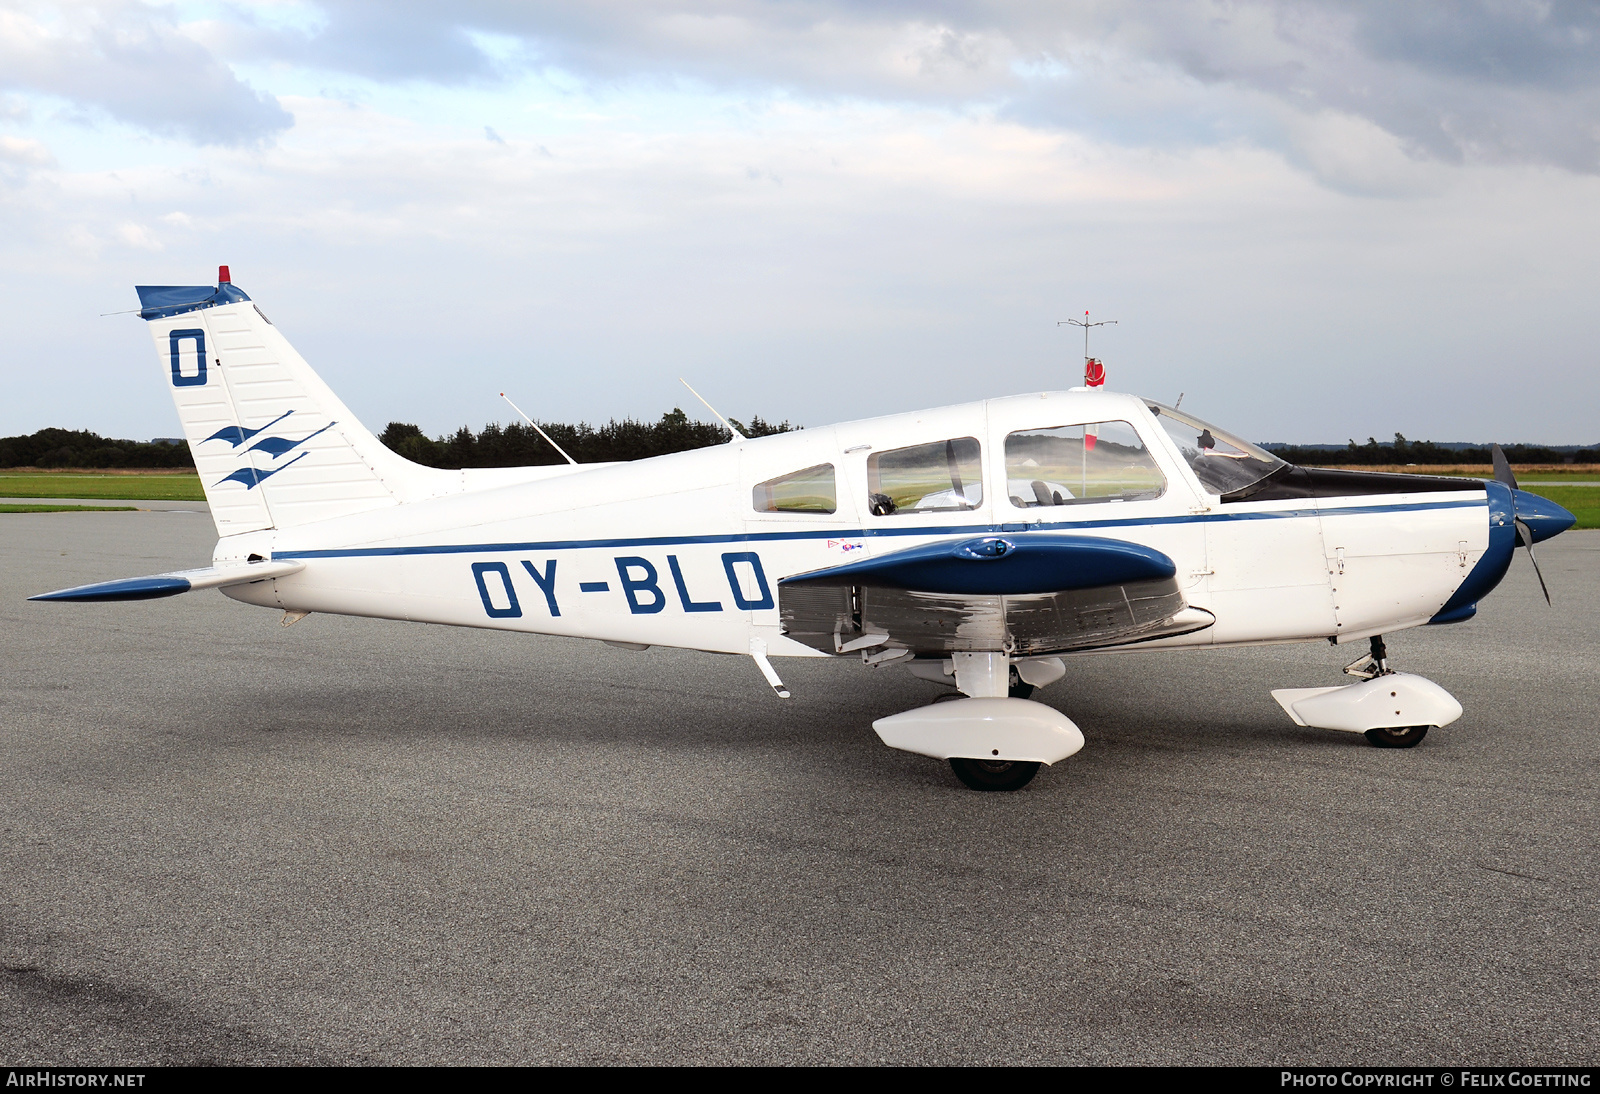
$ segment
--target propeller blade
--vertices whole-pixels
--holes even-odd
[[[1514,490],[1518,488],[1517,480],[1507,458],[1499,445],[1494,444],[1491,451],[1494,479]]]
[[[1515,523],[1519,545],[1526,547],[1548,605],[1554,606],[1552,601],[1533,550],[1533,539],[1530,528],[1521,520],[1517,519]]]

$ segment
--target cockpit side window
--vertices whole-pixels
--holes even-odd
[[[775,477],[753,487],[752,505],[757,512],[835,513],[837,506],[835,468],[830,462]]]
[[[1151,403],[1149,407],[1205,488],[1219,495],[1229,495],[1249,488],[1288,465],[1283,460],[1269,452],[1187,414],[1163,405]]]
[[[961,437],[876,453],[868,458],[869,510],[876,516],[911,513],[971,510],[981,506],[983,499],[980,444],[975,437]]]
[[[1167,481],[1131,423],[1123,421],[1102,422],[1015,431],[1006,436],[1007,491],[1013,507],[1028,508],[1141,500],[1161,496]]]

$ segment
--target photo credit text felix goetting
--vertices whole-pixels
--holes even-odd
[[[1491,1068],[1485,1069],[1397,1069],[1349,1070],[1301,1069],[1281,1070],[1279,1086],[1286,1088],[1419,1089],[1460,1088],[1466,1090],[1493,1088],[1512,1089],[1591,1089],[1593,1076],[1591,1069],[1570,1069],[1524,1070]]]

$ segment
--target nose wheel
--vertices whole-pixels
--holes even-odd
[[[1423,725],[1409,727],[1381,728],[1368,730],[1363,734],[1372,745],[1382,748],[1413,748],[1422,741],[1430,727]]]
[[[1430,726],[1425,725],[1416,726],[1375,728],[1364,732],[1364,736],[1373,746],[1383,748],[1413,748],[1424,739]],[[1388,666],[1386,646],[1382,636],[1377,635],[1370,638],[1368,655],[1346,667],[1345,673],[1365,680],[1390,675],[1395,671]]]

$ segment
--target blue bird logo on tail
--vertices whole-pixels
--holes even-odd
[[[243,483],[247,489],[252,489],[266,479],[288,468],[310,453],[301,453],[299,456],[278,468],[262,470],[251,466],[247,466],[233,472],[215,484],[219,486],[230,481]]]
[[[246,455],[258,451],[266,453],[274,462],[337,424],[331,422],[297,441],[278,436],[264,437],[244,451]],[[285,470],[307,456],[310,452],[303,452],[280,466],[263,469],[247,464],[216,482],[216,487],[228,482],[238,482],[251,490],[268,478]],[[224,427],[205,440],[224,440],[236,448],[289,417],[294,411],[290,410],[262,427],[247,429],[237,425]]]
[[[235,449],[241,444],[293,414],[294,410],[289,410],[264,426],[253,429],[246,429],[237,425],[226,426],[205,439],[204,443],[215,440],[227,440]]]

